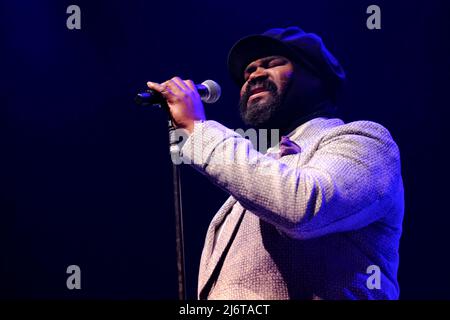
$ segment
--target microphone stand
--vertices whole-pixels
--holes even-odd
[[[181,179],[180,164],[176,164],[173,160],[179,158],[180,151],[179,142],[175,133],[175,127],[171,119],[168,120],[169,143],[169,147],[172,165],[173,191],[174,209],[175,213],[176,245],[176,249],[178,280],[178,300],[186,300],[185,268],[184,249],[183,220],[181,190]]]
[[[175,127],[170,117],[169,108],[161,94],[151,90],[148,90],[143,93],[138,94],[134,99],[135,103],[141,106],[150,106],[154,107],[158,106],[166,111],[169,117],[168,124],[169,148],[172,165],[173,187],[173,196],[175,216],[176,246],[176,250],[178,281],[178,296],[179,300],[186,300],[185,268],[184,251],[183,219],[182,210],[181,187],[181,180],[180,163],[175,163],[173,159],[178,159],[180,154],[180,149],[179,142],[175,131]],[[152,101],[150,98],[154,96],[158,97]],[[163,101],[162,103],[154,102],[156,101]]]

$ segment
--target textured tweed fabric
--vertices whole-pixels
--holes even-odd
[[[250,141],[214,121],[196,122],[194,130],[181,149],[183,160],[190,163],[213,182],[231,195],[212,220],[207,232],[199,270],[198,295],[200,299],[397,299],[399,294],[397,275],[399,260],[398,250],[404,209],[403,185],[401,175],[399,150],[388,131],[376,122],[360,121],[346,124],[340,119],[315,118],[303,124],[288,135],[297,146],[298,152],[279,157],[273,149],[264,154],[255,150]],[[380,270],[380,288],[370,287],[371,265]]]

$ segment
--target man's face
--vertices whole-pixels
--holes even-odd
[[[294,67],[291,61],[282,56],[269,56],[251,62],[246,68],[244,72],[244,76],[245,82],[241,88],[240,97],[240,111],[242,119],[247,125],[258,127],[270,126],[270,122],[277,113],[281,106],[282,100],[294,71]]]

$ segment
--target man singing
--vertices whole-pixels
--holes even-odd
[[[149,82],[148,87],[161,93],[167,101],[172,118],[178,128],[185,129],[189,136],[181,150],[181,157],[231,195],[212,220],[208,229],[200,264],[198,292],[199,299],[397,299],[399,295],[397,272],[399,260],[398,251],[404,207],[404,198],[398,147],[387,130],[377,123],[366,121],[346,123],[336,117],[336,98],[345,78],[343,69],[318,36],[294,27],[284,29],[271,29],[262,34],[243,38],[234,45],[229,54],[228,67],[233,80],[240,86],[240,110],[243,121],[253,128],[278,129],[283,137],[278,146],[263,154],[255,150],[251,142],[215,121],[206,120],[202,103],[193,82],[175,77],[161,84]]]

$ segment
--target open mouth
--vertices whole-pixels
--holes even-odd
[[[250,95],[252,95],[263,92],[268,91],[265,88],[261,87],[253,89],[252,89],[250,93]]]
[[[251,91],[250,94],[249,98],[251,98],[255,96],[259,95],[263,93],[268,92],[268,90],[264,88],[260,87],[261,88],[256,88]]]

